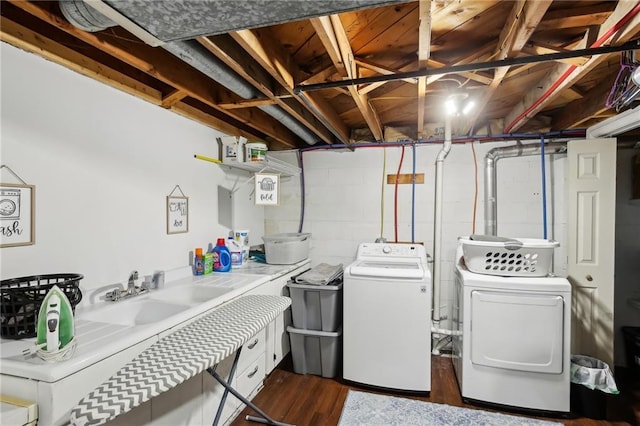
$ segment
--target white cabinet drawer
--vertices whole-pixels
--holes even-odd
[[[257,357],[264,354],[266,345],[266,330],[264,328],[248,340],[243,346],[236,371],[244,371],[249,365],[255,361]]]
[[[235,380],[236,388],[243,396],[250,397],[251,393],[261,385],[265,375],[265,362],[264,351],[259,358],[258,358],[245,369],[241,373],[237,374]]]

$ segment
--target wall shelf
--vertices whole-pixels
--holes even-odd
[[[233,169],[238,169],[253,173],[277,173],[284,177],[297,176],[301,174],[301,169],[297,166],[278,159],[274,157],[267,152],[265,155],[265,160],[253,162],[243,161],[245,158],[245,146],[247,141],[244,137],[227,136],[217,138],[219,157],[222,161],[215,161],[219,165]],[[238,157],[242,161],[235,161]]]
[[[284,161],[274,158],[267,153],[264,161],[260,162],[228,162],[216,163],[221,166],[233,169],[238,169],[254,173],[259,173],[263,172],[268,173],[277,173],[284,177],[295,176],[300,175],[300,168]]]

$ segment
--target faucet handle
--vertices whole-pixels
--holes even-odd
[[[152,287],[155,289],[163,288],[164,287],[165,275],[164,271],[154,271],[152,279]]]
[[[152,276],[150,275],[145,275],[143,281],[140,287],[146,290],[150,290],[152,287]]]
[[[114,301],[116,301],[120,299],[121,294],[121,290],[118,288],[117,288],[110,291],[105,294],[105,300]]]

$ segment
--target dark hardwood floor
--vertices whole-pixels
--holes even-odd
[[[354,386],[345,382],[340,378],[331,379],[313,375],[294,374],[290,355],[266,378],[263,388],[253,401],[261,409],[275,420],[302,426],[332,426],[338,424],[344,402],[349,389],[378,393],[384,393],[365,387]],[[607,421],[591,419],[570,414],[566,417],[538,417],[547,420],[560,422],[566,425],[604,426],[613,425],[638,425],[640,420],[640,385],[637,381],[617,379],[617,384],[621,394],[607,398]],[[442,356],[432,356],[432,390],[428,396],[397,393],[391,395],[438,403],[495,411],[485,406],[475,406],[464,403],[461,398],[450,358]],[[247,414],[255,415],[254,411],[246,408],[231,425],[236,426],[253,426],[258,424],[244,420]],[[505,414],[526,415],[514,412],[504,412]]]

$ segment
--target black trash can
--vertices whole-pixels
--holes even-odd
[[[625,351],[627,367],[631,373],[635,381],[640,380],[640,327],[623,326],[622,329],[625,345]]]
[[[570,408],[571,412],[581,417],[585,417],[598,420],[605,420],[607,415],[607,394],[597,389],[591,389],[581,384],[571,383],[570,393]]]
[[[571,355],[571,385],[570,404],[571,412],[579,416],[600,420],[605,420],[607,416],[607,401],[608,395],[619,393],[608,365],[604,362],[595,358],[582,355]]]

